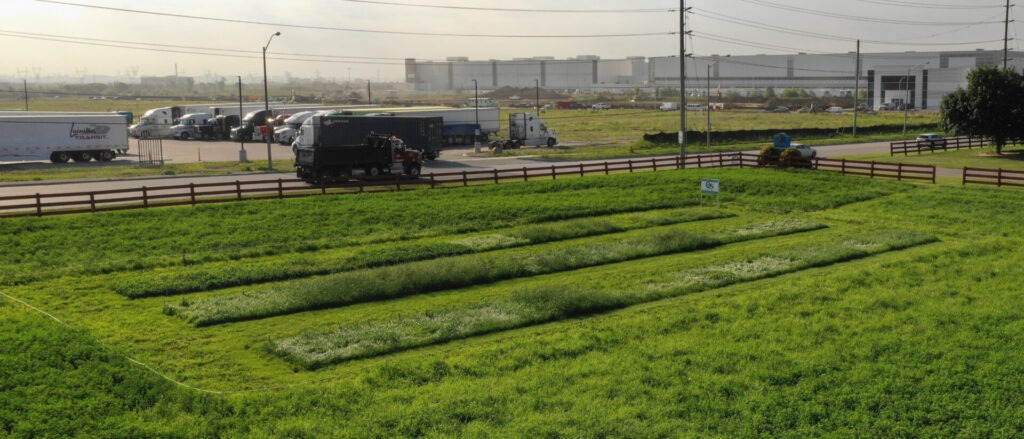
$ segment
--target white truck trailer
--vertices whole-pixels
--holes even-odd
[[[128,137],[127,122],[124,116],[116,113],[69,114],[47,113],[20,113],[0,115],[0,160],[10,160],[27,161],[48,159],[55,163],[65,163],[69,161],[84,162],[92,160],[105,161],[114,159],[119,152],[128,151]]]

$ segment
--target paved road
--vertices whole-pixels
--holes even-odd
[[[92,192],[116,189],[211,183],[289,179],[294,177],[291,168],[279,168],[279,171],[216,176],[176,176],[136,178],[112,180],[0,183],[0,197],[42,194],[59,194],[77,192]],[[444,150],[438,160],[426,162],[422,173],[434,173],[531,167],[553,164],[575,164],[580,162],[545,159],[538,157],[480,157],[472,155],[473,147],[465,147]],[[165,140],[163,144],[165,160],[170,163],[181,163],[200,161],[237,161],[240,148],[239,143]],[[46,162],[10,162],[0,163],[0,173],[4,169],[41,169],[56,166],[131,166],[137,163],[139,157],[130,155],[105,163],[73,163],[58,165]],[[888,151],[888,142],[871,143],[817,147],[819,154],[824,157]],[[267,145],[247,143],[245,147],[249,160],[264,160],[267,156]],[[272,158],[289,159],[293,156],[289,147],[274,144],[271,148]],[[605,160],[583,161],[585,162],[600,162]]]

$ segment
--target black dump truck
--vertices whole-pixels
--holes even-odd
[[[422,164],[421,153],[415,150],[407,149],[402,141],[396,137],[374,134],[366,137],[362,143],[349,144],[322,143],[311,146],[301,146],[296,149],[295,167],[297,177],[311,184],[323,184],[350,179],[354,171],[360,171],[371,177],[387,174],[402,173],[415,178],[419,176]]]

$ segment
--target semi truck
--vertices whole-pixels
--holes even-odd
[[[298,147],[319,144],[325,130],[330,133],[331,141],[337,144],[357,144],[371,134],[378,134],[401,139],[407,149],[420,151],[425,158],[436,158],[442,146],[442,130],[443,120],[439,117],[371,116],[358,116],[338,114],[316,115],[308,117],[300,129],[292,150],[297,151]]]
[[[344,143],[349,138],[340,124],[331,124],[329,119],[327,125],[320,125],[318,142],[310,146],[297,147],[295,163],[297,178],[302,179],[311,184],[325,184],[337,181],[345,181],[351,178],[354,171],[360,170],[367,176],[403,173],[414,178],[420,175],[422,163],[420,153],[405,147],[402,141],[395,137],[373,134],[366,137],[364,141],[356,144]]]
[[[553,147],[558,144],[557,136],[555,131],[549,129],[546,124],[539,116],[529,113],[513,113],[509,115],[509,137],[506,139],[500,139],[492,140],[489,144],[489,148],[498,150],[507,149],[516,149],[525,146],[542,146]]]
[[[434,106],[436,107],[400,107],[356,110],[347,110],[350,114],[357,115],[421,117],[442,117],[444,125],[442,133],[444,146],[473,145],[475,130],[479,128],[482,141],[487,141],[490,137],[498,135],[500,128],[500,109],[496,107],[460,108]]]
[[[51,113],[26,113],[0,115],[0,160],[49,160],[55,163],[65,163],[71,160],[78,162],[86,162],[91,160],[108,161],[128,150],[128,125],[124,116],[116,113],[71,113],[67,114]]]
[[[147,110],[140,118],[138,123],[129,127],[128,130],[129,135],[136,138],[166,138],[170,137],[170,128],[178,123],[176,121],[184,115],[191,113],[204,113],[209,111],[210,104],[199,104],[197,105],[162,107]]]
[[[179,124],[171,128],[171,136],[176,139],[185,140],[195,139],[204,140],[228,140],[232,128],[239,126],[239,120],[238,116],[232,115],[219,115],[215,116],[205,113],[185,115],[179,120]]]

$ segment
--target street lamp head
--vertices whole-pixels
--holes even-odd
[[[274,36],[279,36],[282,34],[279,31],[277,32],[275,32]]]

